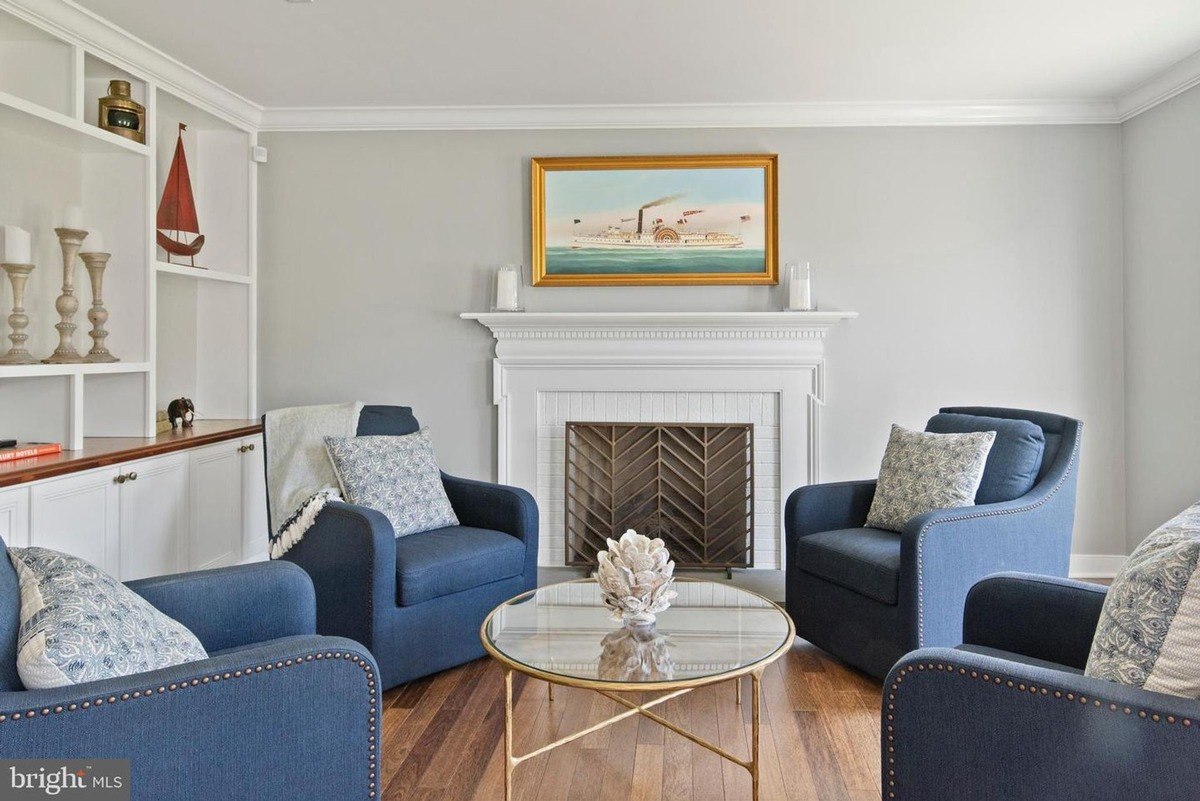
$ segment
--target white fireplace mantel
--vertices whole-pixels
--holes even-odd
[[[818,480],[820,461],[819,413],[824,402],[824,338],[837,323],[857,317],[856,311],[818,311],[810,312],[537,312],[464,313],[460,316],[488,327],[496,340],[492,393],[498,416],[497,479],[530,490],[542,508],[539,564],[563,565],[562,432],[565,419],[601,422],[749,422],[755,424],[756,493],[755,566],[776,569],[783,565],[782,510],[787,491]]]

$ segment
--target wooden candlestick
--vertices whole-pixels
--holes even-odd
[[[28,278],[36,265],[30,264],[12,264],[6,263],[1,265],[9,277],[13,292],[13,308],[7,320],[13,332],[9,335],[12,345],[9,350],[0,357],[0,364],[9,365],[37,364],[37,359],[23,346],[29,336],[24,332],[29,320],[23,305],[25,286]]]
[[[74,296],[73,280],[75,261],[83,241],[87,234],[86,230],[70,228],[56,228],[55,232],[58,236],[63,255],[63,280],[62,293],[55,302],[55,308],[60,316],[60,322],[55,325],[60,337],[59,345],[50,357],[43,359],[43,363],[80,363],[85,360],[73,345],[73,336],[77,327],[73,320],[79,305],[78,300]]]
[[[84,262],[90,279],[93,301],[87,316],[93,327],[89,334],[95,343],[83,360],[90,363],[106,363],[120,361],[107,348],[105,343],[108,333],[104,326],[109,316],[102,300],[103,274],[111,254],[100,252],[84,252],[79,255]]]

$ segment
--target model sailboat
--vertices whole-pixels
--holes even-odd
[[[157,244],[168,253],[168,264],[172,255],[190,258],[190,266],[195,267],[194,257],[203,247],[205,237],[200,235],[195,205],[182,137],[182,133],[186,128],[185,124],[179,122],[179,131],[176,146],[157,214]],[[183,234],[198,234],[190,243],[180,236]]]

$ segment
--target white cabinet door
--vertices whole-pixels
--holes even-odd
[[[242,549],[242,561],[266,560],[268,548],[268,530],[265,479],[264,450],[261,436],[242,439],[240,447],[247,449],[243,452],[242,469],[243,505],[244,523]]]
[[[0,490],[0,536],[5,544],[15,547],[26,547],[29,543],[29,488],[25,486],[17,486],[7,489]]]
[[[188,541],[188,569],[196,570],[232,564],[240,561],[243,535],[243,501],[242,468],[245,453],[239,450],[241,443],[237,440],[231,440],[191,451],[189,455],[191,522]]]
[[[188,459],[186,454],[179,453],[118,465],[119,476],[126,477],[120,484],[120,516],[119,577],[122,581],[186,571],[187,563],[183,553],[187,537]]]
[[[119,486],[115,480],[120,472],[118,468],[104,468],[36,483],[30,487],[30,545],[54,549],[80,557],[110,573],[117,574],[119,567]]]

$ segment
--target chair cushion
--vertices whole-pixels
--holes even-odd
[[[1160,527],[1135,548],[1107,591],[1086,667],[1086,675],[1159,692],[1190,698],[1200,698],[1200,571],[1200,501]]]
[[[901,541],[900,534],[873,528],[854,528],[821,532],[798,538],[795,550],[796,565],[803,571],[888,605],[897,604]]]
[[[1041,469],[1046,443],[1045,434],[1040,426],[1027,420],[949,413],[942,413],[930,418],[925,431],[932,433],[965,433],[995,431],[996,437],[988,456],[981,481],[975,496],[975,504],[997,503],[1013,500],[1027,493],[1034,485]]]
[[[502,532],[465,526],[452,526],[398,538],[396,544],[397,602],[400,606],[411,606],[428,600],[519,575],[524,568],[525,546],[521,540]]]
[[[866,521],[866,526],[895,531],[901,531],[911,518],[935,510],[973,505],[995,434],[991,431],[959,434],[943,434],[913,431],[893,424],[882,462],[875,492]]]
[[[193,633],[182,624],[159,611],[139,595],[85,560],[41,547],[9,548],[9,556],[18,574],[21,594],[17,670],[26,689],[54,688],[147,672],[207,658],[207,653]]]
[[[416,433],[398,436],[382,435],[347,437],[325,437],[325,443],[346,500],[384,513],[390,521],[397,537],[459,524],[445,491],[428,431],[425,427]]]
[[[973,653],[1031,666],[1080,675],[1084,672],[1077,668],[1028,656],[1014,652],[982,646],[965,644],[957,647],[956,650]]]

